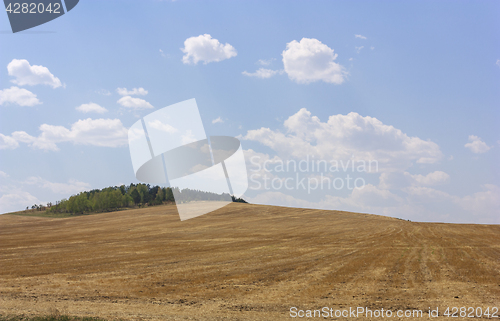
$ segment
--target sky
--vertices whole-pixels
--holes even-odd
[[[500,3],[496,1],[354,1],[156,1],[82,1],[69,13],[37,27],[13,34],[6,14],[0,14],[0,213],[21,210],[34,204],[54,202],[86,190],[138,182],[132,166],[127,137],[128,129],[142,117],[169,105],[195,98],[206,134],[239,137],[245,156],[250,187],[243,197],[252,203],[353,211],[427,222],[477,223],[500,223],[500,107]],[[320,161],[330,164],[321,171],[306,167]],[[279,165],[303,162],[302,170]],[[321,179],[337,184],[319,187]],[[372,162],[374,168],[357,167]]]

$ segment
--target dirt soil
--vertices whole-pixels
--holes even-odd
[[[67,218],[26,217],[14,215],[0,215],[0,315],[36,315],[61,314],[131,320],[293,320],[291,310],[318,310],[324,308],[341,311],[359,307],[392,312],[392,317],[349,316],[327,317],[336,320],[427,320],[429,307],[434,310],[438,307],[440,316],[432,320],[451,319],[443,315],[447,307],[481,307],[483,311],[500,307],[500,225],[481,225],[418,223],[380,216],[345,212],[275,207],[233,203],[213,213],[181,222],[174,206],[160,206],[134,210]],[[396,317],[397,310],[423,310],[423,317]]]

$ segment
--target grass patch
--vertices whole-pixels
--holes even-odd
[[[28,211],[18,211],[20,212],[15,212],[7,213],[5,214],[24,216],[33,217],[37,217],[58,218],[62,218],[78,216],[82,215],[82,214],[62,213],[55,213],[44,211],[36,211],[32,212]],[[0,321],[4,321],[1,318]]]
[[[32,210],[14,212],[6,213],[5,214],[24,216],[33,217],[59,218],[64,218],[81,216],[90,215],[120,211],[131,209],[135,209],[133,208],[119,208],[114,210],[99,212],[90,212],[81,214],[79,213],[56,213],[48,211],[30,211]],[[0,319],[0,321],[4,321],[2,320]]]

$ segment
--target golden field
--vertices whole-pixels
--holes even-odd
[[[38,315],[59,314],[129,320],[291,320],[290,309],[312,310],[327,307],[338,310],[360,307],[389,310],[422,309],[424,318],[399,318],[394,315],[391,320],[429,319],[427,311],[439,307],[440,319],[449,319],[442,315],[447,307],[500,307],[500,225],[417,223],[382,216],[345,212],[289,208],[232,203],[226,207],[200,217],[181,222],[174,206],[169,205],[66,218],[33,217],[14,215],[0,215],[0,315]],[[329,317],[325,319],[354,319],[350,317]],[[359,320],[378,319],[360,316]]]

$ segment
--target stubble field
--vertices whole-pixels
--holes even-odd
[[[470,307],[486,309],[500,306],[500,225],[466,225],[410,222],[381,216],[354,213],[240,204],[233,203],[210,214],[181,222],[174,206],[161,206],[117,212],[67,218],[50,218],[0,215],[0,315],[37,315],[60,314],[130,320],[274,320],[291,319],[290,308],[295,306],[299,310],[317,310],[327,306],[334,311],[360,307],[394,312],[391,320],[428,320],[428,309],[439,307],[440,319],[451,319],[442,315],[447,307]],[[395,315],[398,310],[423,310],[423,318],[400,318]],[[360,315],[359,318],[333,316],[325,319],[387,320]]]

